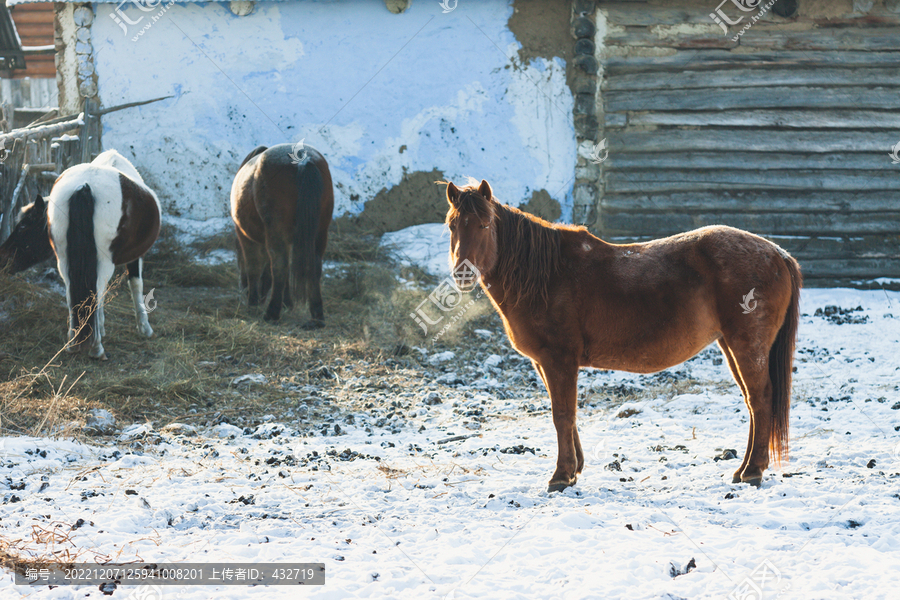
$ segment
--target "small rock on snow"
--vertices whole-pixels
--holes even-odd
[[[246,374],[236,377],[231,383],[232,386],[237,386],[241,384],[264,384],[267,382],[267,378],[261,374]]]

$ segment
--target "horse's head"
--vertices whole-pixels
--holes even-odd
[[[460,289],[466,291],[475,287],[479,275],[488,275],[497,263],[496,220],[496,202],[493,200],[491,186],[483,179],[479,186],[470,185],[459,189],[452,182],[447,185],[447,198],[450,206],[446,220],[451,233],[450,246],[450,264],[456,283]],[[470,272],[473,266],[476,273]]]
[[[49,237],[47,226],[47,204],[39,194],[35,202],[23,208],[19,220],[8,238],[0,247],[0,270],[8,269],[9,273],[17,273],[53,256],[53,251]]]

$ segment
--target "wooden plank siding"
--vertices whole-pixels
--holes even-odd
[[[874,13],[822,19],[812,15],[783,19],[769,13],[734,42],[735,26],[727,36],[709,19],[710,10],[619,2],[600,5],[608,21],[600,103],[603,110],[600,137],[607,140],[609,154],[601,169],[598,231],[612,241],[648,240],[710,224],[727,224],[770,237],[799,259],[808,285],[858,284],[878,278],[900,279],[900,164],[892,164],[890,149],[900,141],[900,15],[877,5]]]
[[[10,7],[10,12],[23,47],[47,46],[54,44],[54,2],[41,2],[39,3],[27,3],[17,4]],[[55,58],[53,54],[47,55],[32,55],[26,56],[26,68],[14,70],[10,75],[12,79],[33,78],[56,78]]]

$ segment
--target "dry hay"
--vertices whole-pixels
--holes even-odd
[[[56,275],[44,277],[38,268],[16,276],[0,275],[0,433],[79,436],[90,408],[105,408],[115,415],[120,426],[150,420],[158,428],[173,422],[201,424],[225,421],[251,426],[267,414],[282,414],[305,402],[309,424],[315,423],[318,410],[328,414],[351,408],[352,397],[330,397],[338,406],[323,406],[323,399],[338,384],[328,366],[352,362],[365,365],[353,375],[370,378],[389,386],[408,385],[404,373],[383,366],[385,361],[396,356],[414,362],[409,347],[431,345],[409,316],[437,282],[417,268],[397,266],[372,236],[345,235],[333,230],[326,259],[331,266],[323,279],[326,328],[310,332],[301,327],[310,318],[305,307],[285,313],[280,323],[272,326],[240,304],[235,260],[215,265],[197,263],[195,257],[234,245],[228,234],[192,246],[182,247],[171,232],[165,232],[145,261],[144,292],[153,290],[157,308],[149,314],[155,337],[146,340],[136,331],[130,296],[122,275],[114,281],[105,310],[107,334],[103,343],[111,360],[103,362],[60,351],[65,344],[66,312],[62,287]],[[249,373],[262,375],[267,383],[232,386],[234,378]],[[438,346],[452,346],[466,328],[459,325],[445,335]],[[473,318],[492,312],[485,298],[466,317]],[[304,385],[323,390],[317,403],[310,401]]]

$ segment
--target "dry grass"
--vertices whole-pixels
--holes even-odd
[[[60,352],[65,343],[66,311],[62,287],[33,273],[11,277],[0,275],[0,433],[79,435],[89,409],[102,407],[112,412],[122,425],[151,419],[158,428],[175,421],[202,424],[221,420],[250,426],[267,414],[281,415],[298,406],[302,387],[313,383],[326,390],[334,381],[321,378],[320,368],[338,362],[372,364],[372,377],[379,378],[379,364],[389,357],[406,354],[412,345],[424,345],[421,333],[409,315],[428,293],[398,285],[398,277],[421,282],[428,288],[432,282],[417,269],[398,269],[371,238],[332,233],[327,260],[340,262],[325,273],[323,288],[327,327],[311,332],[301,328],[309,317],[306,307],[287,312],[277,326],[264,323],[259,313],[251,314],[241,305],[237,290],[237,268],[234,261],[213,265],[196,263],[191,255],[234,246],[229,236],[221,236],[194,248],[183,248],[169,235],[162,236],[145,262],[145,293],[153,289],[158,308],[149,314],[155,337],[146,340],[136,331],[130,297],[122,277],[111,290],[106,309],[106,350],[111,360],[98,363],[85,355]],[[266,384],[234,387],[233,378],[250,373],[264,375]],[[317,407],[331,414],[341,406]],[[452,342],[452,331],[443,342]]]

